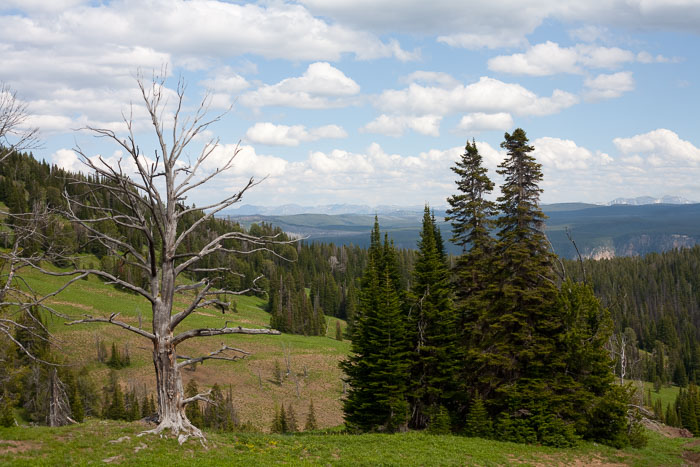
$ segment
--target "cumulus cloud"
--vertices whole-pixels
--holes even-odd
[[[615,138],[613,142],[617,149],[623,154],[630,163],[639,164],[645,161],[654,166],[661,166],[680,163],[694,166],[700,163],[700,150],[690,142],[682,139],[673,131],[666,129],[657,129],[646,133],[627,138]]]
[[[315,128],[308,129],[302,125],[287,126],[285,125],[276,125],[270,122],[259,122],[246,131],[246,140],[252,143],[285,146],[298,146],[300,143],[314,141],[327,138],[343,138],[347,137],[347,132],[341,127],[337,125],[327,125]]]
[[[202,80],[199,84],[206,88],[211,93],[213,104],[217,107],[229,107],[233,102],[233,97],[237,95],[242,91],[250,87],[250,83],[242,76],[234,71],[229,67],[223,67],[214,72],[210,78]]]
[[[452,46],[470,48],[519,46],[526,43],[526,37],[547,19],[562,20],[574,23],[590,22],[597,25],[597,30],[583,27],[575,34],[581,40],[593,41],[604,37],[605,27],[620,26],[636,30],[653,31],[679,29],[700,34],[700,13],[694,0],[667,1],[661,0],[629,1],[625,0],[612,0],[604,2],[582,2],[575,0],[537,0],[533,1],[497,0],[486,2],[472,2],[467,9],[460,0],[434,0],[430,2],[407,0],[398,9],[394,0],[335,0],[331,2],[320,0],[300,0],[311,12],[332,18],[360,29],[383,33],[393,32],[433,34],[441,34],[440,41]],[[371,16],[365,13],[370,9],[374,12]],[[470,33],[464,33],[466,24]],[[512,21],[515,14],[518,21]]]
[[[77,154],[72,150],[63,148],[58,150],[50,156],[52,163],[68,171],[75,172],[85,172],[85,166],[81,162]]]
[[[317,62],[309,65],[307,69],[302,76],[294,78],[287,78],[273,85],[264,85],[256,90],[247,93],[242,96],[241,101],[244,105],[251,107],[276,106],[283,106],[310,109],[321,109],[346,106],[348,102],[346,98],[358,94],[360,90],[360,86],[338,69],[325,62]]]
[[[501,72],[534,76],[543,76],[561,73],[582,73],[584,68],[605,68],[612,69],[617,68],[626,63],[634,61],[638,58],[633,52],[615,47],[607,47],[582,44],[572,47],[562,47],[554,42],[548,41],[531,47],[524,53],[499,56],[489,59],[488,64],[490,70]]]
[[[412,83],[427,84],[434,84],[444,88],[453,88],[460,84],[457,80],[447,73],[442,72],[426,71],[419,70],[409,74],[401,79],[401,82],[408,84]]]
[[[251,53],[273,58],[300,60],[337,60],[345,53],[351,53],[362,59],[397,56],[406,54],[394,43],[383,43],[375,35],[338,24],[332,24],[313,16],[304,6],[277,2],[269,5],[239,4],[216,1],[153,0],[146,2],[131,0],[118,0],[102,5],[86,4],[64,9],[60,15],[46,18],[42,16],[32,17],[34,21],[64,37],[73,37],[98,44],[127,43],[131,45],[151,44],[156,48],[183,57],[197,57],[204,50],[209,57],[233,57]],[[33,9],[20,6],[27,13],[31,14]]]
[[[555,114],[577,103],[579,99],[572,94],[561,90],[555,89],[550,97],[541,97],[518,84],[507,83],[488,77],[481,77],[478,82],[467,85],[461,84],[449,89],[411,84],[405,89],[384,91],[378,98],[375,104],[382,111],[398,114],[423,115],[441,115],[459,112],[480,112],[489,113],[512,112],[517,115],[533,115],[538,116]]]
[[[506,112],[502,112],[490,114],[479,112],[466,115],[462,117],[457,127],[458,130],[480,132],[480,131],[501,130],[506,130],[513,127],[514,123],[512,116]]]
[[[583,84],[587,89],[585,93],[586,98],[590,100],[595,100],[615,98],[619,97],[626,92],[634,90],[635,83],[631,72],[620,72],[612,74],[601,74],[593,78],[587,78]]]
[[[579,146],[573,141],[550,137],[543,137],[534,140],[532,144],[535,148],[534,154],[538,161],[546,168],[551,168],[559,170],[577,170],[588,169],[595,165],[606,165],[612,163],[613,159],[607,154],[599,152],[594,153],[586,148]]]
[[[382,134],[395,137],[402,136],[407,129],[415,130],[418,133],[431,136],[439,136],[439,129],[442,117],[435,115],[412,116],[398,115],[389,115],[383,114],[378,117],[361,128],[362,132]]]
[[[214,75],[207,77],[201,84],[212,89],[212,107],[229,107],[234,101],[233,97],[250,86],[247,79],[220,64],[233,58],[245,63],[247,55],[276,59],[303,61],[337,60],[349,54],[360,60],[390,57],[403,61],[416,57],[403,49],[396,40],[383,41],[373,34],[315,17],[302,5],[277,2],[266,4],[241,4],[219,1],[152,0],[147,1],[125,0],[98,3],[78,0],[59,0],[50,2],[9,0],[0,6],[0,49],[3,59],[3,81],[10,82],[21,95],[31,102],[31,112],[46,121],[56,116],[68,117],[61,130],[66,131],[83,121],[117,123],[128,102],[138,102],[133,76],[136,69],[142,69],[147,74],[166,65],[171,69],[200,70],[221,67]],[[308,106],[324,104],[312,99]],[[57,129],[58,120],[53,118],[52,127]],[[77,99],[63,98],[72,92]]]
[[[610,39],[610,33],[607,28],[597,25],[588,24],[576,29],[570,30],[569,35],[572,39],[584,42],[589,42],[604,41]]]

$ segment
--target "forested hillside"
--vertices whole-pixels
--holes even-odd
[[[641,377],[648,381],[671,382],[683,386],[689,382],[700,383],[700,246],[691,248],[678,249],[662,253],[654,253],[641,257],[618,258],[603,260],[566,261],[564,265],[569,274],[578,278],[586,277],[603,303],[611,311],[617,335],[626,335],[627,343],[631,349],[639,348],[642,352],[631,356],[635,363],[631,376]]]

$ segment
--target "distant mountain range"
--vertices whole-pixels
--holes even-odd
[[[632,198],[617,198],[606,204],[608,205],[638,205],[661,204],[695,204],[696,202],[677,196],[671,196],[668,195],[658,198],[647,196]]]
[[[689,204],[681,198],[675,197],[652,198],[644,197],[625,202],[618,200],[606,206],[583,203],[561,203],[541,206],[548,217],[546,231],[555,252],[561,256],[572,258],[576,256],[576,249],[568,236],[574,240],[582,256],[599,259],[620,256],[632,256],[692,246],[700,242],[700,204]],[[382,230],[388,233],[399,248],[415,248],[419,237],[423,207],[407,207],[387,206],[371,208],[355,205],[334,205],[318,207],[325,209],[325,213],[298,212],[312,208],[294,205],[288,205],[284,207],[268,208],[271,214],[261,214],[255,212],[258,208],[249,205],[223,214],[248,227],[252,223],[266,222],[278,226],[290,234],[306,238],[310,241],[368,246],[370,232],[376,212]],[[448,249],[453,254],[459,253],[459,249],[450,243],[451,227],[444,219],[445,209],[436,209],[435,213]],[[285,212],[293,214],[272,214],[276,212]]]
[[[246,204],[236,209],[227,210],[222,214],[234,216],[263,215],[283,215],[316,214],[338,215],[347,214],[365,214],[370,215],[379,214],[408,215],[417,212],[423,212],[423,206],[405,206],[383,205],[373,207],[366,205],[344,204],[337,204],[310,206],[304,206],[296,204],[287,204],[279,206],[264,206],[250,205]]]
[[[235,209],[229,209],[221,215],[240,216],[260,215],[265,216],[280,216],[306,214],[316,214],[339,215],[347,214],[370,215],[378,214],[385,215],[405,215],[410,216],[416,213],[422,213],[424,208],[422,205],[411,206],[383,205],[374,206],[355,204],[335,204],[308,206],[293,204],[288,204],[277,206],[265,206],[245,204]],[[635,206],[657,204],[695,204],[696,202],[682,197],[665,195],[657,198],[649,196],[644,196],[633,198],[617,198],[605,204],[606,206],[619,205],[631,205]],[[575,203],[558,203],[548,206],[565,206],[569,205],[586,206],[598,206],[597,204]],[[444,212],[446,206],[435,207],[436,211]]]

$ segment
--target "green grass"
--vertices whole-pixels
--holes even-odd
[[[665,411],[668,404],[673,405],[678,395],[679,391],[679,387],[675,385],[667,386],[662,386],[658,393],[654,390],[654,384],[650,382],[645,382],[644,387],[645,395],[649,389],[651,392],[652,402],[654,402],[658,399],[660,399],[664,410]]]
[[[256,433],[208,433],[208,451],[195,441],[189,441],[180,447],[173,438],[163,439],[150,435],[136,437],[146,427],[139,422],[123,423],[108,421],[88,420],[85,424],[60,428],[30,427],[0,428],[0,463],[4,465],[74,465],[103,464],[105,460],[124,465],[279,465],[373,465],[444,465],[504,465],[517,463],[527,465],[553,465],[617,463],[636,466],[669,465],[683,465],[682,451],[697,449],[686,445],[687,439],[667,439],[650,432],[650,442],[646,448],[618,450],[590,443],[582,443],[577,448],[560,449],[453,436],[440,436],[421,433],[348,435],[339,433],[307,433],[292,435],[268,435]]]

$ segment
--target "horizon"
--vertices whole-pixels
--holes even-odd
[[[135,75],[165,69],[170,93],[180,77],[188,84],[187,105],[194,109],[208,89],[212,114],[232,108],[207,136],[221,137],[221,147],[203,170],[210,173],[240,139],[242,150],[233,169],[194,194],[187,202],[198,204],[241,187],[250,176],[265,181],[245,194],[242,203],[256,205],[300,204],[445,205],[445,198],[457,191],[450,168],[461,155],[466,141],[475,140],[491,178],[498,184],[495,168],[506,156],[499,146],[504,133],[521,126],[527,133],[544,173],[542,203],[582,202],[601,205],[615,199],[669,193],[691,200],[700,200],[700,137],[691,104],[699,100],[700,6],[697,2],[596,2],[584,5],[573,1],[516,2],[505,0],[469,4],[452,0],[406,3],[398,10],[390,0],[360,2],[311,0],[231,3],[220,1],[151,0],[147,2],[72,0],[33,2],[10,0],[0,7],[0,41],[5,59],[0,78],[27,106],[31,125],[40,129],[43,147],[33,152],[37,158],[73,171],[83,170],[73,149],[79,145],[91,158],[101,155],[112,164],[121,156],[117,148],[76,129],[89,125],[122,129],[121,116],[133,101],[135,134],[144,154],[153,154],[153,139],[137,95]],[[502,21],[517,8],[519,22]]]

